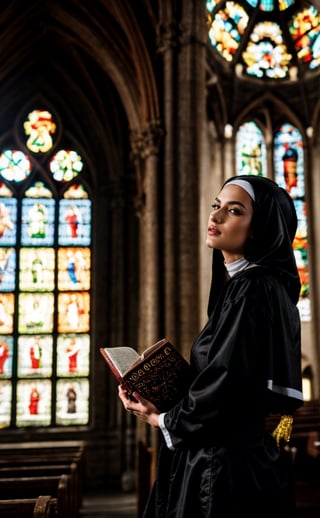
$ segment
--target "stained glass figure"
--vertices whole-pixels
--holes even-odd
[[[19,286],[22,291],[53,291],[55,284],[54,280],[55,268],[55,250],[52,248],[21,248],[20,251]]]
[[[48,426],[51,421],[51,396],[52,398],[51,383],[49,380],[40,380],[21,380],[17,382],[17,427],[34,426]]]
[[[36,335],[32,336],[24,335],[20,335],[18,341],[18,377],[48,377],[52,375],[52,360],[53,340],[51,335]]]
[[[67,292],[58,294],[58,329],[59,333],[85,332],[89,332],[89,306],[90,298],[88,292]]]
[[[16,233],[17,211],[17,200],[13,198],[0,198],[0,246],[12,246],[16,244]]]
[[[55,228],[54,223],[55,213],[54,215],[55,201],[51,199],[38,199],[24,198],[22,201],[22,227],[21,244],[24,246],[52,246],[54,243],[54,232]]]
[[[59,335],[57,343],[57,376],[88,376],[89,372],[89,356],[90,342],[89,335],[85,334],[67,334],[63,335]]]
[[[81,289],[86,290],[90,289],[90,275],[91,271],[90,266],[91,251],[89,247],[84,248],[78,247],[73,248],[69,247],[64,248],[59,248],[58,253],[58,288],[62,291],[77,290]]]
[[[57,383],[57,405],[56,422],[61,425],[86,424],[89,418],[89,384],[88,379],[83,379],[79,378],[76,380],[68,380],[60,379]]]
[[[265,177],[267,168],[266,163],[266,148],[262,131],[254,121],[250,121],[241,125],[237,131],[236,140],[236,166],[237,174],[251,174]]]
[[[12,363],[13,341],[13,337],[9,335],[1,335],[0,338],[0,378],[9,378],[12,374]]]
[[[74,200],[62,199],[60,200],[59,215],[59,244],[63,246],[86,246],[90,245],[91,239],[91,200]]]
[[[20,293],[19,298],[19,318],[18,325],[19,333],[23,334],[26,333],[32,334],[41,332],[50,333],[53,331],[53,317],[54,299],[52,293]]]

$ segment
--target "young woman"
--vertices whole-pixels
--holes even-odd
[[[291,414],[303,404],[301,370],[300,320],[296,305],[299,297],[300,283],[292,247],[297,225],[297,218],[292,200],[285,190],[269,179],[256,176],[237,176],[227,180],[214,200],[209,218],[206,243],[213,249],[212,281],[208,307],[208,321],[192,346],[190,361],[194,371],[194,380],[184,398],[168,412],[161,414],[154,405],[134,393],[137,403],[130,400],[123,387],[119,386],[119,395],[125,408],[155,428],[160,428],[163,440],[159,452],[157,476],[144,513],[144,518],[237,518],[241,516],[253,518],[294,518],[294,497],[291,485],[290,466],[282,439],[288,440],[290,434]],[[265,429],[265,416],[278,413],[283,416],[280,426],[273,435]]]

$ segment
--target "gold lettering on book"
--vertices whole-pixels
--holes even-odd
[[[148,361],[145,362],[139,369],[128,376],[127,380],[129,381],[136,382],[147,372],[154,370],[159,364],[168,359],[173,362],[175,361],[174,358],[169,359],[172,352],[172,347],[165,347],[162,353],[158,353]]]

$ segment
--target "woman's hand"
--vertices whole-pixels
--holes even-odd
[[[160,413],[156,406],[135,392],[132,394],[136,402],[129,397],[127,392],[124,386],[119,385],[118,392],[119,390],[119,396],[122,402],[124,407],[128,412],[132,413],[141,420],[147,423],[155,428],[159,428],[159,417]]]

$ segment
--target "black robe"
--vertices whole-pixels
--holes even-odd
[[[188,393],[182,401],[165,414],[164,423],[170,434],[175,450],[170,450],[163,441],[160,447],[156,480],[144,513],[144,518],[237,518],[241,516],[248,518],[292,518],[294,514],[294,505],[288,455],[284,449],[278,447],[274,438],[265,429],[265,417],[272,413],[291,413],[303,404],[301,373],[300,320],[297,308],[280,278],[264,266],[254,266],[239,272],[225,284],[209,320],[193,345],[190,358],[195,377]]]

